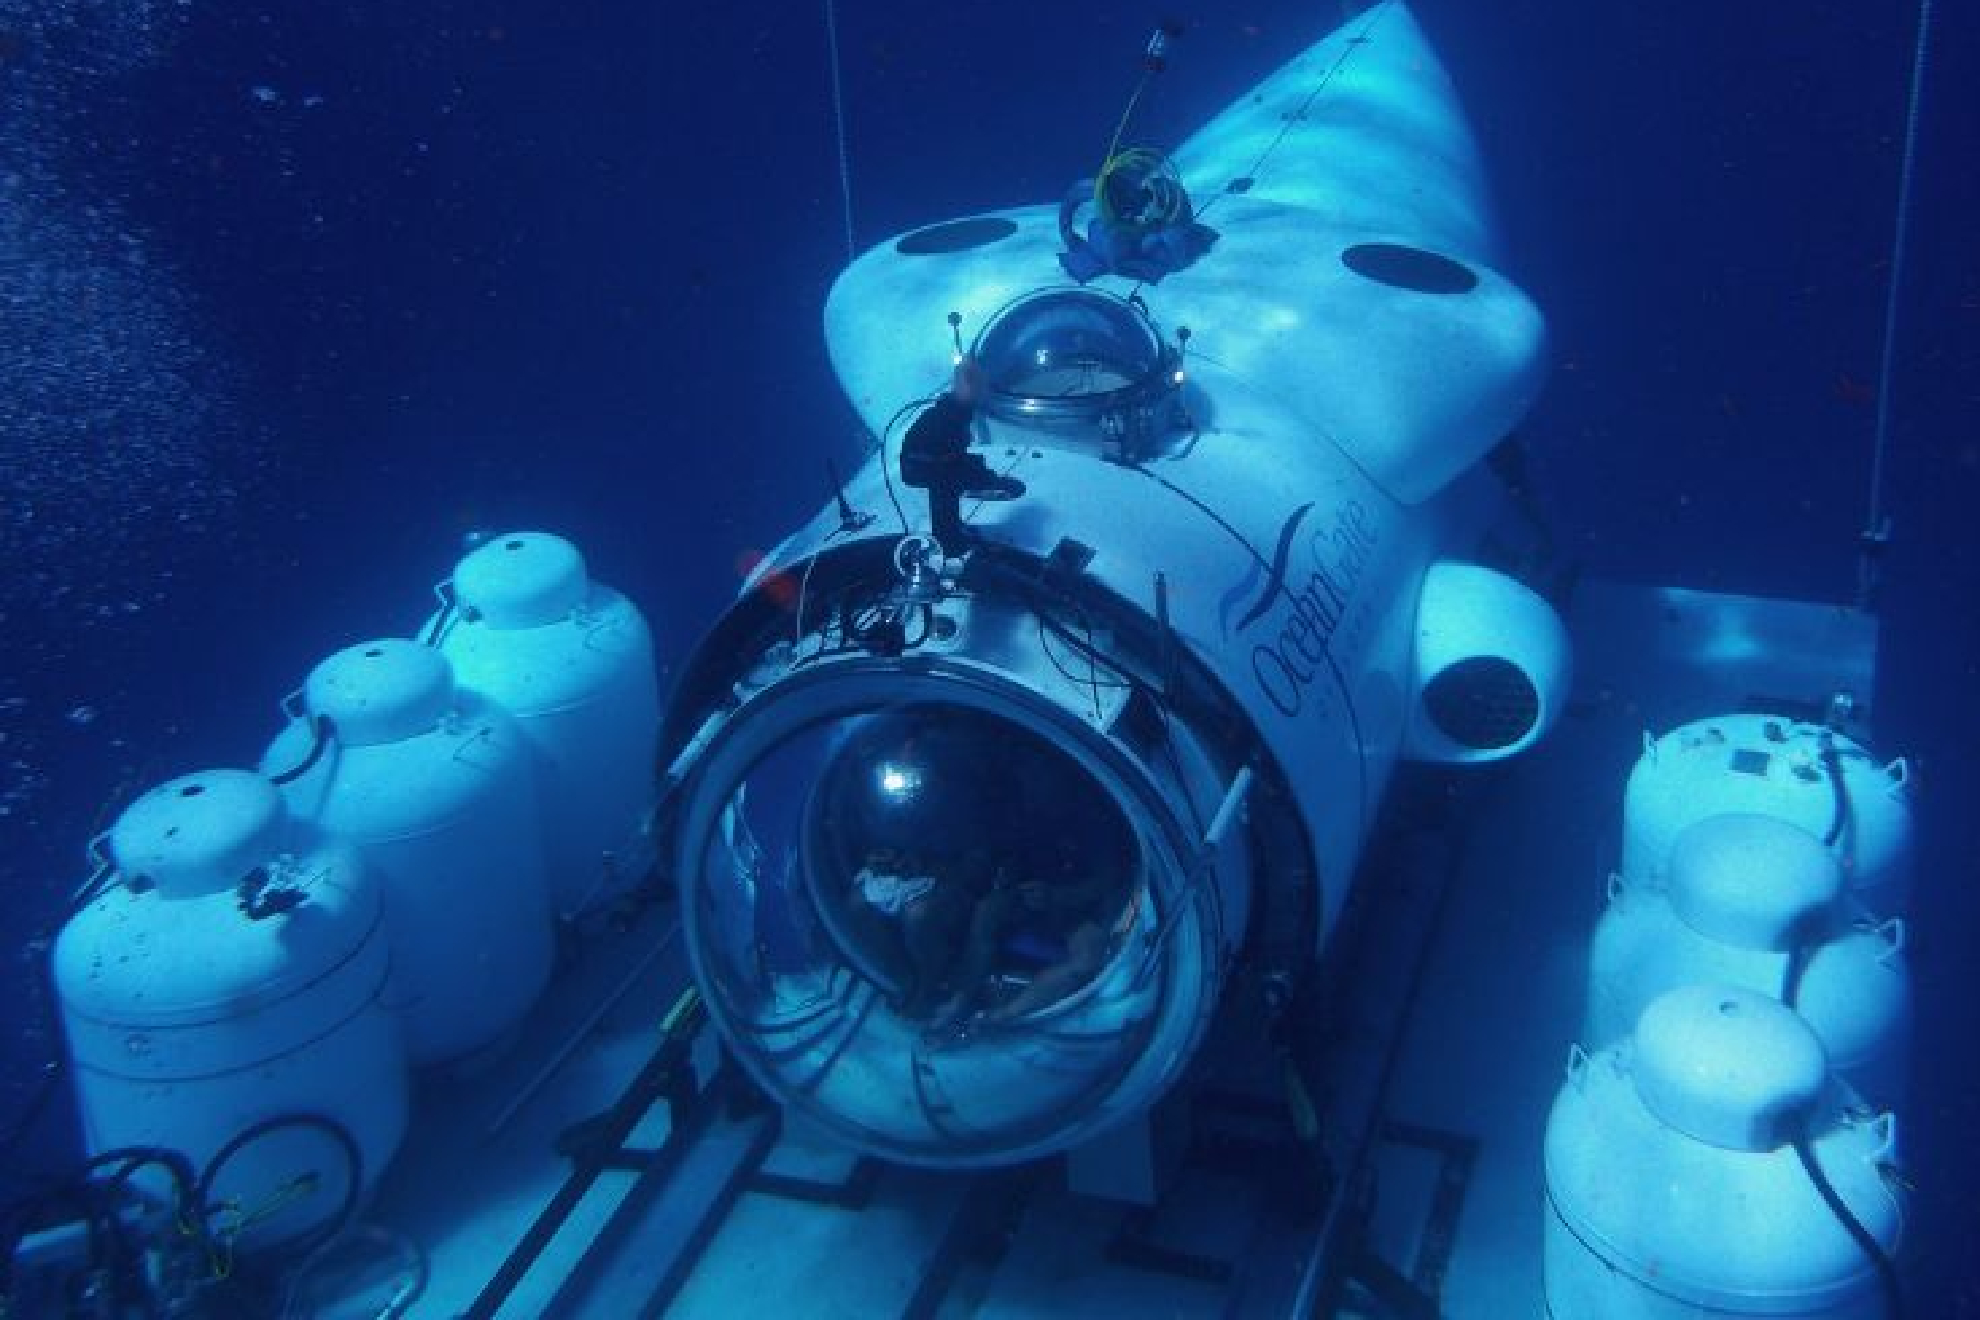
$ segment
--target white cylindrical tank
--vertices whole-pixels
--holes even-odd
[[[1661,882],[1671,846],[1684,827],[1721,812],[1757,812],[1787,821],[1826,841],[1833,832],[1846,888],[1872,912],[1885,916],[1903,912],[1909,887],[1913,838],[1905,761],[1878,764],[1862,746],[1823,727],[1771,716],[1740,714],[1693,722],[1656,739],[1646,735],[1644,752],[1631,773],[1626,790],[1621,871],[1630,882]],[[1833,739],[1842,793],[1825,765],[1824,739]]]
[[[292,810],[358,847],[380,880],[395,956],[386,1000],[403,1018],[409,1056],[419,1064],[455,1059],[494,1043],[520,1021],[549,978],[554,938],[543,869],[541,832],[525,746],[512,718],[484,698],[458,689],[440,653],[410,640],[386,639],[347,648],[322,661],[306,680],[302,714],[277,736],[263,760],[264,772],[281,781]]]
[[[460,560],[451,579],[457,613],[429,621],[461,687],[484,696],[516,717],[532,754],[535,781],[542,804],[551,899],[560,912],[580,911],[641,878],[653,862],[644,824],[653,798],[659,722],[658,686],[650,630],[637,608],[621,594],[588,578],[584,561],[570,541],[538,531],[493,537]]]
[[[1796,1014],[1770,997],[1731,987],[1692,986],[1668,992],[1647,1008],[1629,1043],[1589,1056],[1577,1051],[1548,1121],[1544,1157],[1549,1204],[1544,1253],[1546,1302],[1552,1320],[1692,1320],[1705,1315],[1871,1320],[1885,1314],[1878,1267],[1823,1197],[1794,1146],[1799,1139],[1840,1201],[1887,1256],[1896,1249],[1903,1211],[1886,1171],[1895,1146],[1895,1120],[1859,1109],[1847,1085],[1829,1077],[1820,1042]]]
[[[1690,984],[1725,984],[1789,998],[1822,1042],[1832,1070],[1880,1107],[1896,1107],[1902,1102],[1911,999],[1901,920],[1868,920],[1844,894],[1839,864],[1812,834],[1775,817],[1725,812],[1690,825],[1676,838],[1663,885],[1611,877],[1608,906],[1598,923],[1590,952],[1588,1004],[1581,1042],[1593,1052],[1623,1041],[1649,1003],[1668,990]]]
[[[71,918],[55,943],[53,962],[85,1137],[91,1152],[130,1146],[175,1148],[198,1170],[226,1151],[213,1180],[213,1199],[234,1207],[238,1219],[215,1219],[219,1231],[247,1219],[246,1242],[287,1239],[325,1225],[338,1214],[351,1187],[350,1154],[336,1133],[347,1133],[358,1155],[360,1191],[382,1172],[402,1139],[407,1117],[407,1070],[399,1023],[379,1001],[389,963],[380,892],[352,848],[320,838],[291,819],[274,785],[249,771],[214,770],[173,780],[147,793],[122,814],[109,836],[115,883]],[[235,1142],[261,1124],[261,1134]]]

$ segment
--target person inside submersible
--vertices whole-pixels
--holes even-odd
[[[993,471],[981,455],[969,452],[975,410],[987,386],[983,367],[973,356],[962,355],[957,362],[950,387],[925,408],[907,430],[900,449],[899,470],[903,484],[927,491],[932,534],[945,553],[956,556],[971,546],[977,537],[963,525],[960,506],[963,496],[981,500],[1007,501],[1021,497],[1027,489],[1021,480]]]
[[[1126,887],[1117,877],[1081,871],[1081,859],[1062,843],[1041,875],[1019,880],[1008,866],[998,866],[989,887],[975,898],[968,915],[968,927],[950,983],[951,993],[935,1010],[930,1029],[937,1035],[954,1032],[979,1013],[985,1023],[1011,1022],[1059,1002],[1087,983],[1102,969],[1109,951],[1112,925],[1120,918]],[[998,964],[1006,960],[1024,966],[1025,974],[1010,994],[992,996]]]

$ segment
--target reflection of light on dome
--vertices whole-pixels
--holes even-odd
[[[917,791],[921,783],[921,774],[916,768],[885,762],[879,769],[878,779],[881,790],[890,798],[896,800],[905,800]]]

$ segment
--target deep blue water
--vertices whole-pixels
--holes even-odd
[[[844,255],[823,20],[817,9],[375,2],[269,7],[138,2],[98,9],[0,0],[0,362],[0,637],[0,871],[10,949],[51,919],[82,870],[81,841],[135,791],[177,771],[256,756],[284,692],[333,646],[412,625],[470,529],[538,525],[570,533],[605,577],[646,605],[665,653],[680,654],[735,585],[739,565],[825,496],[823,455],[849,452],[855,427],[827,372],[818,313]],[[1551,318],[1556,372],[1526,430],[1548,502],[1591,573],[1790,596],[1847,598],[1865,494],[1914,11],[1905,6],[1583,6],[1426,0],[1417,7],[1472,115],[1496,189],[1512,270]],[[1980,938],[1980,780],[1966,762],[1980,722],[1980,259],[1974,243],[1980,23],[1945,11],[1935,37],[1899,352],[1887,497],[1898,535],[1887,565],[1880,741],[1926,766],[1919,929],[1921,1209],[1942,1222],[1964,1204],[1980,1107],[1970,952]],[[1008,0],[998,5],[841,4],[853,201],[861,245],[934,217],[1053,198],[1104,146],[1155,13],[1139,5]],[[1193,25],[1138,123],[1146,137],[1175,140],[1333,23],[1333,5],[1274,2],[1179,7]],[[4,1124],[36,1055],[34,966],[21,958],[4,987],[28,1033],[7,1067]]]

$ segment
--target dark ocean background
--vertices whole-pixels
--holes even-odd
[[[643,604],[666,656],[680,657],[756,556],[826,496],[824,459],[854,454],[858,430],[827,369],[819,311],[845,254],[824,13],[814,6],[453,3],[0,2],[0,865],[6,942],[5,1133],[50,1048],[35,940],[85,873],[83,841],[148,784],[206,764],[251,763],[278,722],[276,701],[332,648],[414,626],[470,531],[542,526],[575,538],[599,575]],[[1606,6],[1425,0],[1416,7],[1470,111],[1496,191],[1511,270],[1551,319],[1555,373],[1526,430],[1544,499],[1590,574],[1838,601],[1855,589],[1916,11],[1906,4]],[[1921,1015],[1911,1153],[1921,1278],[1947,1298],[1967,1243],[1980,1116],[1980,919],[1980,531],[1980,174],[1980,24],[1948,8],[1934,31],[1893,399],[1878,750],[1922,762],[1924,841],[1914,946]],[[942,216],[1055,199],[1103,150],[1159,10],[1107,0],[848,4],[839,13],[854,218],[861,246]],[[1174,143],[1340,18],[1334,4],[1240,3],[1176,7],[1191,26],[1137,120],[1137,139]],[[70,1136],[61,1099],[6,1157],[9,1176],[60,1159]]]

